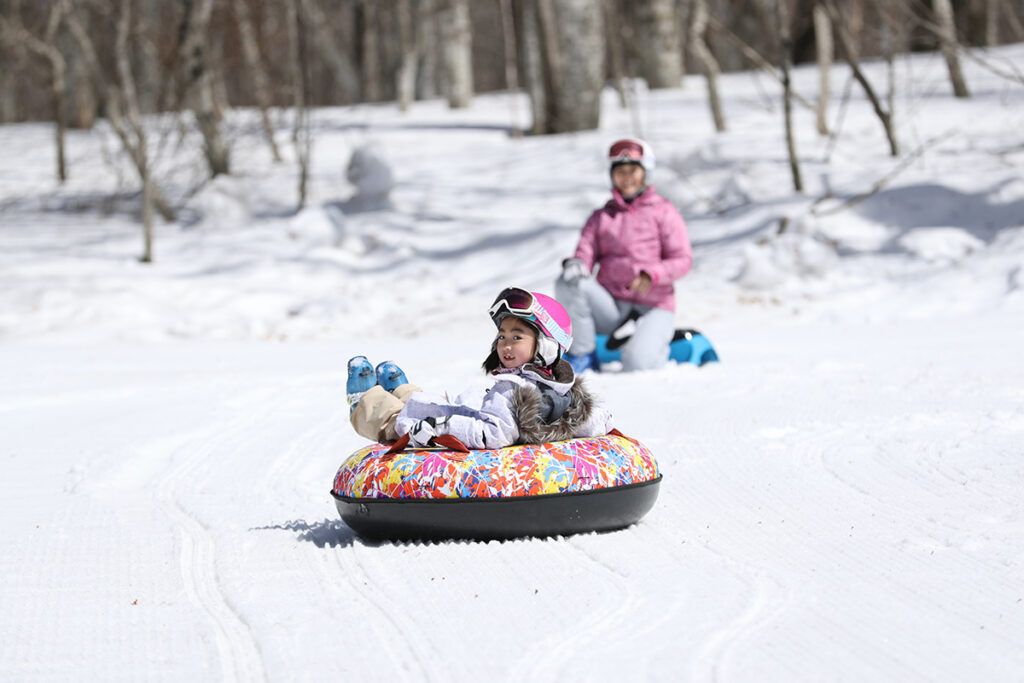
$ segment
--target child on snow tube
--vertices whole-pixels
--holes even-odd
[[[593,212],[584,226],[573,257],[563,261],[563,272],[555,284],[556,297],[566,304],[576,330],[575,342],[565,356],[578,374],[588,368],[599,369],[595,334],[607,335],[617,328],[634,312],[638,313],[635,332],[622,349],[622,364],[625,371],[657,368],[667,361],[675,326],[674,282],[690,271],[692,252],[684,221],[673,205],[648,184],[654,165],[654,156],[648,144],[634,138],[614,142],[609,151],[609,167],[612,184],[612,198],[601,208]],[[596,277],[590,277],[596,266]]]
[[[470,449],[499,449],[515,444],[538,444],[580,437],[604,436],[612,429],[611,414],[598,403],[562,356],[572,344],[572,325],[564,308],[552,297],[514,287],[501,291],[489,312],[498,331],[482,368],[494,378],[494,385],[486,392],[467,390],[453,400],[427,393],[408,382],[404,372],[393,361],[384,361],[374,369],[365,356],[355,356],[349,361],[347,389],[351,423],[357,434],[378,442],[394,441],[408,433],[411,446],[427,446],[436,436],[453,435]]]

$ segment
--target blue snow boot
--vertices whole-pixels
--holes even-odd
[[[588,354],[582,355],[572,355],[566,354],[564,357],[572,367],[576,375],[582,374],[586,370],[591,369],[596,372],[600,372],[600,362],[596,350]]]
[[[392,361],[384,361],[377,365],[376,370],[376,382],[388,392],[392,392],[396,388],[409,382],[404,372],[397,364]]]
[[[365,356],[354,356],[348,362],[348,376],[346,388],[347,392],[347,400],[350,406],[350,412],[355,408],[364,393],[377,383],[373,367]]]

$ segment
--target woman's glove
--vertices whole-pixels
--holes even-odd
[[[588,277],[590,274],[582,260],[577,258],[568,258],[563,261],[563,272],[562,276],[564,281],[568,284],[573,285],[583,278]]]
[[[429,445],[432,438],[441,434],[447,433],[447,427],[448,417],[428,417],[420,420],[413,424],[408,433],[411,444],[417,447],[425,447]]]

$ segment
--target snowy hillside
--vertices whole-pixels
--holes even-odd
[[[168,134],[157,158],[167,194],[188,199],[176,223],[158,223],[154,264],[144,266],[133,176],[102,129],[69,136],[69,183],[55,185],[51,131],[45,125],[0,126],[0,526],[3,532],[0,639],[0,680],[845,680],[1020,681],[1024,654],[1024,84],[1000,77],[978,60],[965,61],[972,99],[954,100],[938,54],[899,60],[895,120],[905,156],[890,158],[881,127],[857,86],[848,105],[840,103],[848,70],[836,67],[830,115],[839,137],[818,137],[810,110],[797,109],[805,193],[792,192],[776,83],[763,74],[732,74],[722,80],[729,133],[714,135],[699,77],[677,90],[640,92],[634,113],[607,92],[600,131],[520,140],[509,134],[513,113],[529,110],[501,95],[479,97],[468,111],[451,112],[440,102],[419,103],[404,115],[390,104],[315,111],[311,203],[295,215],[295,163],[273,164],[248,111],[231,120],[234,175],[201,185],[202,163]],[[588,213],[608,196],[603,149],[621,134],[642,134],[659,154],[653,182],[687,219],[696,266],[677,286],[679,324],[704,330],[723,362],[589,377],[623,431],[651,447],[665,475],[658,504],[640,524],[621,532],[500,543],[376,544],[356,538],[337,517],[329,491],[336,467],[364,441],[349,428],[344,393],[345,361],[354,354],[397,359],[416,383],[439,390],[486,382],[478,370],[494,332],[485,310],[499,288],[513,283],[548,292]],[[1024,62],[1024,45],[983,55],[1003,71]],[[795,87],[812,100],[818,74],[801,70]],[[875,63],[868,74],[883,88],[886,68]],[[281,143],[288,141],[287,113],[279,113]]]

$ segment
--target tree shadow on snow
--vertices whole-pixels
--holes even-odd
[[[924,184],[882,190],[853,210],[859,215],[880,224],[901,229],[901,233],[893,241],[916,228],[951,227],[961,229],[987,244],[991,244],[1002,230],[1021,226],[1024,213],[1024,199],[1004,202],[997,201],[1000,191],[1013,180],[1006,180],[991,188],[974,193],[962,192],[942,185]]]

